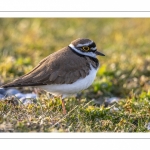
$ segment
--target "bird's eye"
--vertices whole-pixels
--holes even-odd
[[[83,47],[81,48],[85,51],[89,51],[91,49],[88,47]]]

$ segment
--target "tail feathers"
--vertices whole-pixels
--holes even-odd
[[[18,87],[23,86],[25,85],[17,84],[13,83],[15,82],[11,82],[6,84],[5,84],[0,87],[4,88],[13,87]]]
[[[11,82],[5,84],[1,86],[2,88],[15,87],[29,86],[31,86],[30,83],[31,82],[25,83],[21,82],[21,81],[22,80],[18,79],[16,80],[15,80]]]
[[[12,81],[12,82],[1,85],[2,88],[17,87],[21,87],[28,86],[33,86],[46,85],[44,83],[32,82],[24,82],[21,80],[16,80]]]

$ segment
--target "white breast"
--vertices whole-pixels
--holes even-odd
[[[89,73],[89,75],[84,78],[81,78],[75,82],[71,84],[57,84],[47,85],[39,86],[39,88],[41,88],[47,91],[56,96],[61,96],[62,94],[62,98],[64,98],[77,93],[83,90],[88,88],[93,82],[95,78],[97,72],[97,68],[96,70],[91,64],[91,69]]]

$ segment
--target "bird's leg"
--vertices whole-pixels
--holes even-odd
[[[40,94],[40,89],[36,87],[33,88],[33,93],[34,93],[38,95]]]
[[[62,104],[63,114],[66,115],[66,113],[65,102],[63,98],[61,97]]]

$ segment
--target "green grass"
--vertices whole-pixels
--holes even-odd
[[[68,113],[65,117],[62,113],[61,102],[59,98],[52,99],[42,92],[39,96],[36,103],[27,105],[23,105],[20,103],[17,105],[14,104],[15,98],[11,98],[11,100],[0,101],[0,131],[3,132],[82,132],[149,132],[147,125],[150,121],[150,41],[149,43],[150,36],[149,31],[150,23],[150,19],[146,18],[128,18],[75,18],[56,18],[38,19],[4,18],[0,20],[0,84],[10,81],[30,71],[41,59],[67,45],[73,40],[80,37],[89,38],[96,42],[97,46],[106,56],[97,58],[100,60],[101,66],[98,72],[95,80],[91,87],[84,91],[76,98],[70,98],[66,99],[66,108]],[[122,100],[106,108],[102,102],[102,105],[95,104],[94,99],[103,102],[108,97],[118,97]],[[20,89],[22,92],[33,91],[32,88],[23,88],[25,89]]]

